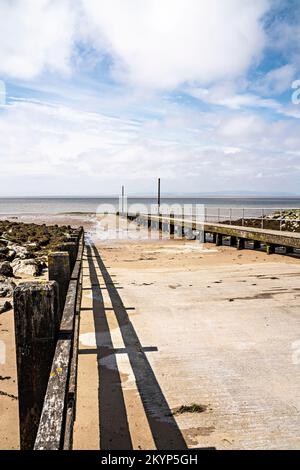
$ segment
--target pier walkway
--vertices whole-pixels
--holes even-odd
[[[256,228],[223,223],[217,222],[213,223],[209,223],[205,221],[201,222],[191,219],[166,215],[132,214],[128,213],[127,218],[134,220],[138,223],[151,228],[168,231],[172,234],[182,234],[184,230],[198,231],[202,235],[204,243],[206,240],[206,235],[209,234],[213,236],[213,241],[221,246],[223,237],[229,237],[231,246],[236,246],[240,249],[244,248],[247,241],[253,242],[256,249],[263,243],[266,247],[266,251],[270,254],[274,252],[276,247],[285,247],[289,253],[295,249],[300,249],[300,233],[287,231],[272,230],[264,228]]]

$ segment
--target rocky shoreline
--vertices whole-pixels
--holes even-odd
[[[19,223],[5,220],[0,222],[0,314],[12,309],[12,297],[14,288],[18,279],[28,278],[41,276],[47,267],[47,256],[50,251],[55,251],[55,247],[61,243],[66,242],[74,234],[74,230],[69,225],[57,226],[59,225],[48,226],[45,224],[41,225],[30,223]]]

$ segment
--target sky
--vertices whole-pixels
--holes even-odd
[[[0,196],[95,196],[119,194],[121,185],[125,185],[127,194],[155,195],[157,177],[161,177],[163,194],[234,193],[249,191],[259,194],[300,194],[300,2],[296,0],[0,0]]]

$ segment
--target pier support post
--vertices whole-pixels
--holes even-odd
[[[274,254],[275,252],[275,245],[267,243],[266,246],[266,251],[267,255]]]
[[[216,240],[215,242],[216,246],[221,246],[223,241],[223,237],[222,234],[217,233],[216,236]]]
[[[199,236],[198,234],[196,238],[199,240],[200,243],[206,243],[206,232],[203,230],[199,230]]]
[[[70,279],[71,272],[70,271],[70,265],[69,256],[68,252],[54,252],[49,254],[48,259],[48,275],[49,281],[55,281],[58,283],[59,291],[59,304],[60,320],[61,318],[64,307]]]
[[[241,238],[238,237],[237,240],[237,249],[240,250],[244,249],[245,247],[245,239]]]
[[[230,236],[229,238],[229,242],[230,246],[236,246],[237,242],[237,238],[234,236]]]
[[[255,240],[253,244],[253,249],[256,250],[260,249],[261,245],[260,241]]]
[[[293,254],[294,252],[294,248],[292,247],[286,247],[286,251],[285,249],[286,254]]]
[[[211,236],[212,234],[212,243],[216,244],[216,233],[212,233]]]
[[[173,236],[174,234],[175,229],[174,224],[174,213],[171,213],[169,219],[169,230],[170,236]]]
[[[14,289],[14,309],[18,386],[20,433],[20,444],[21,450],[28,450],[33,449],[37,432],[53,358],[59,325],[59,317],[58,308],[59,304],[58,293],[58,286],[55,281],[49,282],[32,282],[22,283]]]
[[[182,239],[184,236],[184,226],[182,225],[177,225],[176,228],[176,237],[180,239]]]

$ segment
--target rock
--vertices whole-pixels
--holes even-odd
[[[11,261],[13,261],[16,255],[16,252],[12,249],[10,249],[7,254],[7,256],[6,254],[8,260]]]
[[[13,270],[11,264],[7,261],[5,261],[0,263],[0,275],[2,275],[8,277],[13,277]]]
[[[35,259],[22,259],[16,258],[12,263],[13,274],[16,276],[19,275],[38,276],[42,273],[42,268],[40,262]]]
[[[11,250],[15,252],[15,258],[24,259],[30,259],[32,256],[31,252],[29,251],[28,250],[26,247],[17,245],[13,245],[9,247],[11,248]]]
[[[13,291],[16,286],[16,284],[12,281],[9,279],[4,278],[0,278],[0,297],[10,297],[13,295]]]
[[[41,273],[42,271],[43,270],[47,268],[47,264],[45,260],[41,258],[37,258],[39,259],[36,259],[36,261],[38,264],[40,268]]]
[[[12,309],[12,304],[8,301],[6,301],[2,302],[4,303],[0,302],[0,314],[1,314]]]
[[[39,245],[43,247],[43,246],[47,246],[49,244],[50,240],[50,238],[46,237],[42,238],[39,241]]]

